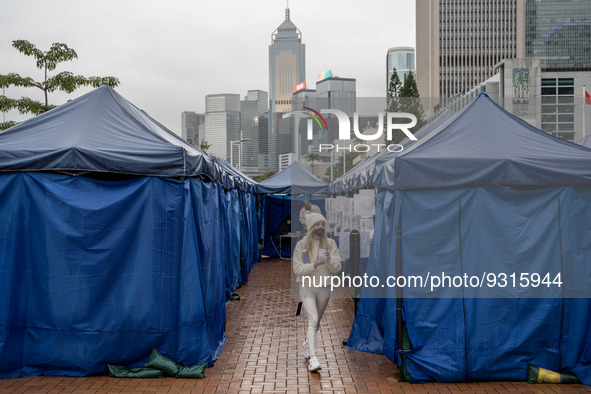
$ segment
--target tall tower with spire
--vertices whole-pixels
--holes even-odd
[[[270,112],[268,141],[269,151],[269,169],[273,171],[277,170],[277,131],[278,121],[284,113],[292,111],[292,98],[296,83],[305,82],[305,46],[302,42],[302,34],[290,19],[290,10],[288,4],[285,13],[285,19],[277,29],[271,34],[271,44],[269,48],[269,88]]]

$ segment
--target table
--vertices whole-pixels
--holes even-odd
[[[297,242],[303,234],[289,233],[285,234],[279,235],[279,255],[280,259],[284,259],[288,260],[291,259],[291,253],[294,249],[295,247],[294,240]],[[290,251],[290,256],[286,257],[282,256],[282,251],[283,239],[285,239],[287,238],[289,239]]]

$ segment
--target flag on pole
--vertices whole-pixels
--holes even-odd
[[[583,105],[582,118],[582,134],[584,139],[586,135],[586,125],[585,112],[586,107],[584,106]],[[587,91],[585,86],[583,85],[585,101],[585,104],[591,105],[591,95]]]

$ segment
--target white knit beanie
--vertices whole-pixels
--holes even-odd
[[[313,226],[317,223],[323,220],[326,224],[326,220],[325,218],[322,214],[314,212],[313,212],[305,215],[306,222],[306,226],[308,231],[312,229]]]

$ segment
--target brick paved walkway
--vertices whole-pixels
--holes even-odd
[[[332,299],[322,320],[318,343],[319,358],[324,368],[317,374],[308,372],[301,348],[304,339],[305,317],[294,317],[297,301],[289,297],[290,262],[285,260],[266,260],[255,265],[247,285],[237,290],[242,300],[232,302],[227,308],[227,344],[214,366],[206,370],[206,380],[189,380],[168,378],[158,379],[116,379],[103,376],[77,378],[65,377],[41,377],[0,380],[0,393],[115,393],[148,392],[152,393],[205,392],[227,393],[296,392],[364,393],[387,392],[401,393],[411,392],[434,393],[466,392],[473,393],[591,393],[591,387],[580,385],[531,385],[520,382],[466,383],[450,384],[419,384],[399,383],[397,369],[384,356],[342,349],[341,340],[347,338],[353,319],[353,304],[347,299]]]

